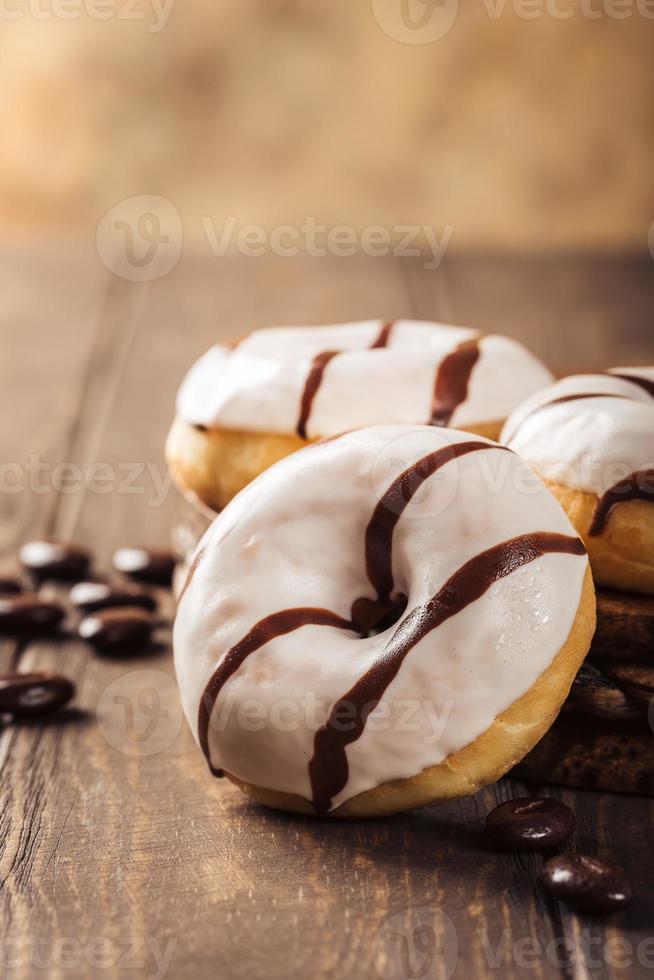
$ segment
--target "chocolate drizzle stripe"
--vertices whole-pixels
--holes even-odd
[[[649,394],[654,399],[654,381],[644,377],[636,375],[632,375],[627,373],[622,373],[618,374],[613,372],[608,372],[608,376],[618,378],[632,383],[638,386]]]
[[[370,346],[370,349],[375,349],[387,347],[392,329],[394,325],[394,321],[390,321],[383,324],[378,335]]]
[[[327,723],[317,731],[314,740],[314,753],[309,765],[313,805],[317,814],[324,815],[329,811],[333,799],[347,784],[349,773],[346,748],[362,735],[368,717],[396,675],[409,652],[429,633],[481,597],[495,582],[548,553],[586,554],[580,538],[547,532],[536,532],[519,536],[480,553],[458,569],[435,595],[423,605],[415,608],[402,622],[374,664],[332,708]],[[347,726],[342,723],[342,717],[348,717]]]
[[[535,407],[531,410],[521,419],[517,423],[510,432],[510,433],[503,437],[503,442],[508,442],[513,439],[524,423],[530,418],[541,411],[548,408],[562,404],[580,400],[595,398],[615,398],[624,399],[628,397],[626,396],[614,393],[610,393],[591,392],[589,393],[577,393],[559,397]]]
[[[306,379],[301,399],[300,412],[296,432],[302,438],[307,439],[306,428],[314,400],[323,378],[324,372],[330,360],[337,355],[340,351],[324,351],[315,356]]]
[[[377,594],[377,600],[382,603],[389,603],[393,588],[392,557],[392,538],[395,527],[405,509],[424,482],[446,464],[472,452],[490,450],[510,451],[505,447],[481,441],[467,441],[444,447],[423,457],[406,470],[391,484],[377,504],[366,530],[365,541],[365,555],[367,575]]]
[[[643,500],[654,504],[654,470],[648,469],[634,472],[609,488],[597,502],[592,521],[588,532],[589,536],[599,536],[605,528],[611,513],[615,506],[621,503],[636,500]]]
[[[314,357],[306,379],[301,398],[299,418],[296,428],[297,434],[302,438],[307,439],[307,426],[314,400],[321,384],[326,367],[330,360],[338,354],[344,352],[340,350],[321,352]],[[394,323],[394,321],[389,321],[383,324],[378,334],[368,349],[382,348],[387,346]]]
[[[198,718],[198,735],[200,746],[214,775],[223,775],[211,763],[208,743],[209,725],[212,711],[222,688],[227,681],[239,668],[247,657],[275,638],[285,635],[307,625],[329,626],[341,629],[354,630],[353,623],[328,610],[314,607],[299,607],[284,610],[271,614],[255,624],[245,637],[229,650],[218,665],[205,688],[200,702]]]
[[[430,420],[431,425],[443,427],[449,425],[456,408],[466,400],[472,371],[480,355],[480,339],[476,338],[461,342],[455,350],[446,356],[439,365],[436,375]]]

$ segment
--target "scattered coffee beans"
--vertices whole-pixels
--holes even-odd
[[[82,578],[87,574],[90,562],[90,558],[87,551],[75,545],[43,540],[35,540],[24,545],[21,549],[19,555],[21,563],[37,580],[54,579],[71,581]]]
[[[53,629],[61,623],[65,615],[64,609],[58,604],[41,600],[38,596],[29,594],[0,596],[0,633],[11,634],[40,634]]]
[[[164,586],[170,587],[176,562],[174,554],[167,550],[139,548],[121,548],[114,553],[113,560],[114,567],[120,572],[138,580]]]
[[[594,913],[606,913],[626,907],[632,897],[632,889],[624,870],[618,865],[594,857],[576,854],[553,857],[546,862],[541,872],[541,883],[550,894],[579,910]]]
[[[12,576],[0,576],[0,595],[19,594],[23,589],[22,584],[19,579]]]
[[[500,805],[488,814],[486,821],[486,831],[495,842],[505,848],[516,850],[539,850],[558,846],[570,838],[576,828],[576,819],[570,808],[556,799],[526,797],[510,800]]]
[[[80,636],[91,643],[102,652],[118,654],[129,651],[147,642],[155,625],[155,621],[149,613],[139,608],[120,607],[100,610],[90,614],[81,621],[78,630]]]
[[[154,597],[143,589],[136,587],[114,587],[106,582],[78,582],[71,590],[69,597],[72,604],[82,612],[86,613],[106,608],[134,606],[153,611],[157,608],[157,603]]]
[[[52,712],[68,703],[75,694],[74,684],[63,676],[50,673],[35,673],[0,675],[0,712],[11,713],[18,717],[34,717]]]

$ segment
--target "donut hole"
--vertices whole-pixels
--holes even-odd
[[[368,638],[381,634],[395,625],[402,617],[407,607],[408,599],[402,592],[387,602],[365,598],[359,598],[352,604],[351,615],[352,622],[362,638]]]

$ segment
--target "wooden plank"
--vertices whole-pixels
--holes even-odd
[[[4,245],[0,250],[0,290],[3,297],[0,318],[3,356],[0,360],[0,384],[4,410],[0,416],[0,439],[3,449],[2,492],[0,496],[0,568],[13,570],[13,552],[26,535],[45,530],[53,497],[51,490],[62,474],[61,465],[67,461],[66,447],[77,417],[78,399],[105,305],[108,275],[95,256],[84,249],[69,246],[32,248]]]
[[[404,937],[415,966],[424,966],[413,932],[425,906],[437,945],[430,975],[510,977],[618,976],[606,963],[593,971],[557,963],[553,942],[571,941],[567,959],[582,948],[581,921],[544,899],[535,882],[543,857],[499,854],[486,844],[482,831],[484,814],[501,799],[525,791],[524,784],[508,779],[470,799],[387,820],[345,825],[267,812],[247,802],[234,788],[210,778],[181,718],[164,631],[162,650],[128,663],[99,659],[76,640],[36,642],[19,651],[20,666],[58,667],[78,680],[78,704],[87,714],[66,725],[9,727],[1,740],[3,834],[0,866],[3,947],[24,954],[11,976],[31,978],[37,953],[53,975],[123,977],[166,972],[179,979],[216,976],[240,978],[398,975],[397,947]],[[511,270],[495,265],[504,293],[476,261],[451,276],[446,265],[427,283],[420,268],[387,260],[217,260],[185,254],[174,272],[150,285],[112,282],[83,383],[77,386],[73,413],[68,400],[53,407],[58,430],[67,431],[66,458],[85,470],[98,461],[112,469],[111,493],[56,494],[47,518],[55,532],[71,534],[94,548],[104,569],[114,548],[123,542],[166,543],[176,515],[175,496],[164,480],[162,446],[177,385],[186,366],[211,342],[266,323],[409,315],[464,319],[467,311],[497,309],[486,322],[505,320],[507,332],[521,333],[547,302],[553,324],[558,319],[551,278],[532,267],[528,297],[513,301]],[[631,800],[626,820],[610,796],[562,791],[581,817],[580,849],[599,850],[623,860],[645,898],[613,926],[599,926],[602,943],[617,929],[631,941],[646,936],[650,892],[635,829],[652,827],[650,801]],[[43,350],[37,335],[22,356],[27,379]],[[124,462],[142,467],[132,487],[119,486]],[[586,317],[597,309],[589,288],[575,286],[565,296],[584,295]],[[13,421],[18,444],[30,435],[20,411]],[[50,321],[69,317],[69,310],[50,302]],[[530,966],[523,941],[537,941]],[[569,327],[561,318],[558,336],[561,344]],[[479,277],[473,304],[468,286]],[[91,944],[107,938],[103,953]],[[631,271],[622,288],[631,290]]]
[[[522,341],[544,360],[557,375],[592,371],[615,365],[653,363],[651,324],[654,313],[654,290],[651,259],[645,250],[640,254],[631,256],[535,255],[505,257],[482,255],[475,256],[447,253],[441,267],[433,273],[425,269],[419,261],[404,265],[419,311],[446,309],[448,321],[477,327],[488,332],[504,333]]]

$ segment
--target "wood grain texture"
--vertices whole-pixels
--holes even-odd
[[[3,665],[62,670],[78,682],[77,710],[44,726],[6,725],[0,737],[0,906],[3,970],[7,976],[230,978],[415,977],[623,977],[621,954],[606,944],[620,938],[632,945],[632,976],[648,976],[654,963],[654,944],[637,954],[638,945],[653,934],[654,906],[649,867],[654,806],[648,799],[547,788],[574,807],[579,821],[576,847],[620,860],[633,876],[639,900],[611,921],[591,923],[544,897],[535,883],[543,856],[499,854],[483,840],[483,817],[498,801],[526,791],[525,785],[510,778],[470,799],[395,818],[354,824],[320,821],[265,811],[247,802],[233,787],[211,779],[180,715],[165,628],[153,648],[129,663],[100,659],[72,637],[0,646]],[[265,324],[414,315],[501,329],[539,349],[559,369],[653,359],[649,330],[654,296],[649,263],[634,261],[463,259],[446,263],[436,272],[393,260],[214,260],[186,253],[172,274],[147,285],[124,282],[104,274],[91,257],[58,250],[56,255],[7,254],[0,326],[10,361],[2,364],[4,408],[0,423],[9,461],[35,450],[50,464],[72,462],[85,476],[98,462],[106,467],[104,489],[70,472],[64,485],[0,497],[3,569],[9,570],[17,541],[46,530],[91,545],[105,570],[114,547],[127,543],[166,544],[175,518],[175,498],[164,471],[162,447],[181,373],[211,343]],[[421,953],[425,914],[434,944]]]

